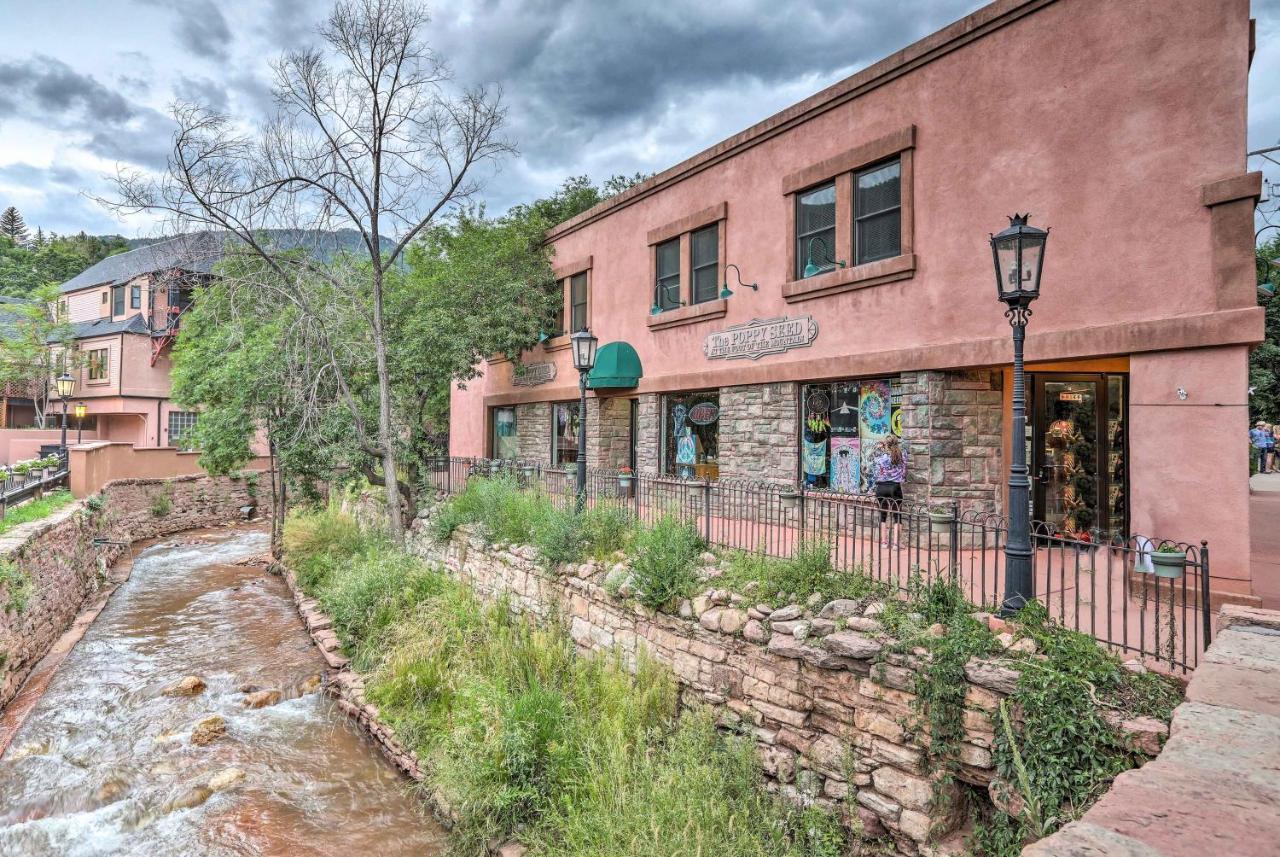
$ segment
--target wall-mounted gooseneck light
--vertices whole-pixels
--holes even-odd
[[[837,265],[840,269],[848,266],[844,260],[835,260],[822,237],[814,237],[807,242],[807,259],[804,271],[804,278],[814,276],[822,272],[823,268],[814,262],[813,244],[817,243],[822,246],[822,261],[828,265]]]
[[[750,283],[745,283],[742,278],[740,270],[736,264],[730,263],[725,266],[725,279],[719,297],[726,300],[734,295],[729,286],[727,273],[730,268],[734,270],[738,283],[738,288],[749,288],[754,291],[758,291],[758,284],[754,282]]]

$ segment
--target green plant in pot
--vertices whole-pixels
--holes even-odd
[[[618,473],[618,486],[620,495],[630,497],[632,492],[634,481],[634,474],[632,470],[629,466],[623,466]]]
[[[1174,579],[1180,578],[1184,575],[1187,562],[1187,556],[1185,550],[1173,544],[1162,544],[1152,553],[1151,558],[1154,574],[1159,577]]]
[[[30,463],[26,462],[20,462],[14,465],[13,470],[14,474],[25,479],[30,473],[32,468]]]

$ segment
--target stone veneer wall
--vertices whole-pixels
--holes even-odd
[[[933,778],[925,772],[924,748],[912,705],[915,663],[911,655],[886,654],[882,665],[873,662],[882,645],[869,634],[836,629],[834,621],[803,622],[810,635],[827,634],[824,644],[796,634],[803,608],[772,612],[761,622],[726,593],[700,597],[682,607],[683,618],[650,611],[610,596],[603,585],[605,567],[590,562],[555,576],[538,567],[533,547],[489,548],[464,527],[444,546],[431,541],[419,520],[409,535],[411,550],[463,580],[484,599],[505,596],[513,609],[548,621],[567,621],[573,639],[583,651],[617,651],[630,662],[643,650],[672,668],[681,685],[683,703],[713,705],[723,725],[754,737],[764,768],[774,787],[798,802],[820,804],[857,817],[867,835],[891,835],[900,854],[957,853],[959,833],[944,848],[929,843],[956,830],[966,819],[960,784],[936,790]],[[994,740],[992,714],[1016,685],[1018,674],[997,662],[971,662],[967,671],[965,739],[959,754],[959,781],[982,790],[996,780],[991,749]],[[847,627],[873,629],[878,623],[854,614]]]
[[[588,432],[587,455],[588,466],[613,471],[629,465],[631,436],[630,423],[630,399],[622,397],[588,398]]]
[[[1003,394],[1001,372],[982,370],[961,372],[927,371],[903,373],[900,377],[903,418],[903,436],[909,447],[907,499],[935,503],[959,501],[963,510],[999,511],[1002,506],[1004,471],[1002,459]]]
[[[639,397],[636,446],[637,470],[644,473],[655,473],[659,471],[661,417],[659,396],[655,394],[644,394]]]
[[[720,388],[719,458],[721,478],[735,478],[780,483],[794,483],[797,479],[799,434],[798,385],[793,382]]]
[[[24,611],[0,610],[0,710],[13,698],[32,669],[71,623],[87,599],[100,587],[99,562],[111,563],[128,548],[116,546],[93,547],[94,538],[128,542],[240,519],[239,507],[256,503],[251,494],[269,495],[266,473],[256,489],[244,480],[195,476],[158,480],[119,480],[108,483],[97,496],[105,502],[98,512],[89,507],[87,499],[76,502],[45,519],[17,527],[0,539],[0,556],[29,574],[32,586],[30,600]],[[172,509],[161,517],[154,514],[151,507],[159,495],[167,495]],[[0,606],[8,602],[8,594],[0,586]]]
[[[550,424],[551,414],[551,406],[548,402],[523,403],[516,406],[517,436],[517,446],[519,458],[524,461],[546,464],[550,462],[551,428]]]

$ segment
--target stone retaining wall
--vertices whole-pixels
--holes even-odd
[[[22,612],[6,608],[10,594],[0,585],[0,710],[13,698],[33,668],[75,618],[82,605],[101,585],[107,567],[128,548],[118,546],[94,547],[93,539],[129,542],[239,519],[240,507],[257,503],[250,494],[267,494],[270,487],[238,479],[187,476],[163,480],[119,480],[106,484],[98,495],[74,503],[47,518],[22,525],[0,537],[0,559],[14,563],[30,581],[30,598]]]
[[[749,606],[724,591],[714,591],[681,605],[681,617],[657,613],[612,597],[603,583],[621,572],[590,561],[553,576],[537,565],[533,547],[488,548],[465,527],[444,545],[433,543],[418,523],[410,533],[411,550],[468,583],[483,599],[507,598],[513,609],[549,621],[565,621],[581,651],[616,651],[633,660],[642,650],[673,669],[681,684],[684,704],[708,704],[718,711],[721,724],[755,737],[763,765],[775,788],[798,802],[826,805],[871,836],[888,834],[903,854],[962,853],[960,829],[967,817],[963,791],[983,798],[996,779],[991,750],[994,740],[992,716],[1003,697],[1014,690],[1019,675],[1001,662],[971,662],[967,671],[965,737],[958,754],[958,782],[939,788],[924,766],[927,738],[913,705],[916,656],[881,652],[873,606],[841,601],[772,611],[763,606]]]

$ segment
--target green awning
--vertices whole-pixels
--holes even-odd
[[[643,374],[640,359],[634,347],[626,342],[618,341],[605,344],[599,347],[595,365],[588,377],[588,387],[594,390],[634,388]]]

